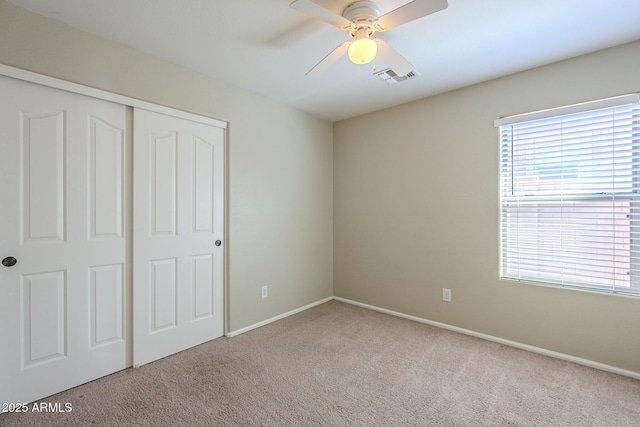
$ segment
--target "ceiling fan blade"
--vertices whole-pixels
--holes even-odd
[[[399,76],[405,76],[414,70],[414,66],[388,44],[381,39],[378,38],[374,40],[377,45],[377,57],[381,60]]]
[[[381,16],[373,22],[377,31],[385,31],[401,25],[447,8],[448,4],[447,0],[414,0],[404,5]]]
[[[353,24],[349,20],[329,10],[310,0],[295,0],[290,5],[291,8],[328,23],[341,29],[345,29]]]
[[[310,70],[306,74],[306,76],[310,76],[317,75],[321,73],[332,65],[341,57],[346,53],[351,42],[347,41],[342,43],[326,56]]]

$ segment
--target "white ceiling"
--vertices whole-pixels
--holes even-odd
[[[448,9],[411,22],[379,35],[413,64],[420,76],[390,86],[372,74],[372,65],[354,65],[345,57],[320,76],[306,77],[305,73],[340,43],[348,39],[343,31],[290,9],[287,0],[8,0],[17,5],[110,40],[115,41],[238,87],[244,88],[330,121],[336,121],[575,56],[640,39],[640,0],[450,0]],[[409,0],[377,0],[383,14],[404,4]],[[339,10],[353,0],[316,0]],[[378,71],[386,67],[378,60]]]

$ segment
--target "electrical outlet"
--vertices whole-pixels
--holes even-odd
[[[449,289],[443,288],[442,293],[442,297],[443,301],[447,302],[451,302],[452,300],[452,294],[451,289]]]
[[[261,298],[265,298],[268,297],[268,287],[267,285],[263,285],[261,289]]]

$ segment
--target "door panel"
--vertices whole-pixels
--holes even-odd
[[[152,270],[149,282],[151,289],[151,318],[150,333],[155,333],[164,330],[173,328],[177,326],[176,309],[177,293],[178,291],[176,277],[176,258],[162,260],[153,260],[149,262]]]
[[[112,237],[116,238],[123,237],[124,207],[123,201],[124,187],[123,179],[124,151],[124,141],[123,130],[102,121],[92,116],[90,120],[89,152],[91,170],[89,187],[91,208],[90,217],[91,239],[96,239]]]
[[[134,221],[135,225],[134,236],[134,366],[141,365],[223,335],[223,246],[216,246],[215,242],[223,238],[224,129],[206,124],[135,108],[134,113]]]
[[[215,278],[213,264],[213,258],[212,254],[192,256],[193,261],[192,268],[193,281],[192,296],[192,321],[214,315],[214,306],[217,298],[214,294],[215,289],[212,286]]]
[[[90,344],[92,348],[123,340],[125,336],[125,325],[123,321],[124,308],[123,304],[125,292],[124,285],[125,281],[123,263],[104,266],[90,267],[91,280],[90,284],[91,338]]]
[[[125,165],[129,141],[130,114],[125,106],[0,76],[0,195],[0,259],[10,256],[17,258],[17,264],[11,267],[0,266],[0,335],[3,340],[0,350],[0,402],[29,402],[131,366],[131,335],[128,331],[131,286],[127,271],[127,238],[124,223],[128,210]]]
[[[156,235],[161,234],[176,235],[177,199],[177,133],[171,132],[172,133],[156,136],[151,136],[151,162],[152,174],[150,184],[152,198],[151,215],[152,234]],[[138,113],[135,120],[139,120]]]
[[[65,295],[67,288],[65,271],[57,271],[47,273],[23,275],[21,286],[23,304],[21,308],[21,324],[24,335],[23,339],[24,345],[22,367],[29,367],[66,356],[67,331],[65,319],[66,312]]]
[[[65,124],[63,111],[44,112],[31,114],[20,111],[20,120],[19,127],[21,131],[17,140],[19,145],[23,171],[19,184],[21,192],[20,196],[24,208],[22,222],[24,242],[33,242],[47,240],[54,240],[65,241],[64,230],[65,225],[64,216],[64,168],[65,164],[64,153],[64,144]]]

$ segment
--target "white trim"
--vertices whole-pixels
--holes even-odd
[[[623,369],[597,362],[541,348],[485,334],[454,326],[386,309],[354,301],[339,297],[334,297],[335,300],[380,312],[402,318],[456,332],[505,345],[543,355],[571,362],[604,371],[637,379],[640,379],[640,373]]]
[[[571,105],[509,116],[498,119],[494,121],[494,127],[508,125],[547,118],[560,116],[594,110],[619,106],[640,102],[640,93],[634,93],[625,95]]]
[[[0,75],[30,82],[82,95],[100,99],[120,104],[143,109],[180,118],[210,125],[225,129],[227,128],[227,122],[213,118],[168,107],[155,104],[126,96],[117,94],[71,82],[16,68],[0,64]]]
[[[226,336],[230,338],[263,326],[290,316],[327,302],[333,300],[334,298],[333,296],[312,303],[304,306],[282,314],[240,329],[226,333]]]
[[[315,302],[291,311],[254,324],[238,330],[226,333],[225,336],[231,338],[260,327],[330,301],[334,300],[368,309],[448,330],[516,348],[554,358],[567,361],[592,368],[636,379],[640,379],[640,373],[619,368],[613,366],[574,356],[501,338],[454,326],[394,311],[340,297],[333,296]]]

